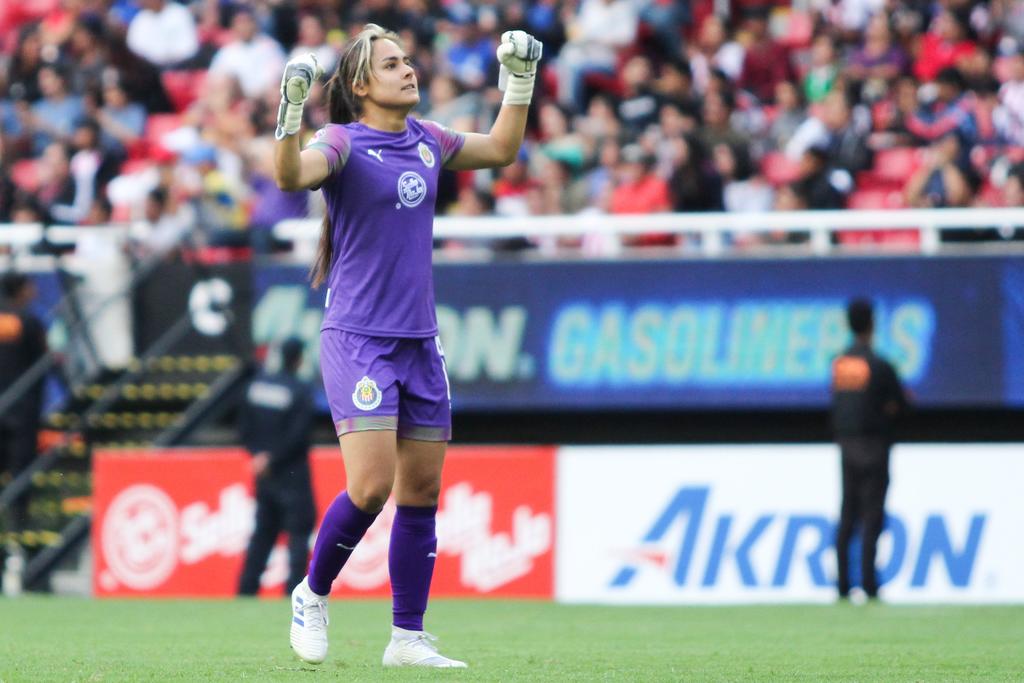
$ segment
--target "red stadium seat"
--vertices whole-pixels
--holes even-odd
[[[1001,188],[997,187],[991,181],[986,181],[977,195],[977,204],[986,207],[1004,207],[1006,204]]]
[[[922,149],[910,147],[903,147],[879,150],[875,155],[874,174],[880,178],[895,182],[904,183],[916,172],[923,162]]]
[[[901,191],[905,183],[905,179],[894,179],[872,171],[857,172],[855,185],[858,190],[875,191]]]
[[[906,208],[906,204],[902,190],[897,189],[859,189],[850,195],[847,201],[847,209],[887,209]]]
[[[621,97],[623,93],[623,85],[621,79],[618,74],[608,74],[597,72],[585,74],[584,83],[588,89],[607,93],[615,97]]]
[[[132,158],[127,160],[121,165],[120,172],[124,175],[129,175],[142,172],[153,166],[153,162],[149,159]]]
[[[836,236],[839,244],[845,246],[873,246],[882,245],[899,250],[906,249],[917,249],[920,245],[919,233],[913,229],[900,228],[898,229],[882,229],[867,231],[838,231]]]
[[[795,10],[781,11],[782,16],[777,20],[784,25],[778,34],[777,42],[791,49],[805,48],[811,44],[814,30],[814,22],[809,14]]]
[[[692,39],[698,35],[700,27],[706,17],[714,13],[715,0],[692,0],[691,5],[691,11],[692,21],[688,27],[687,38]]]
[[[182,126],[183,118],[180,114],[151,114],[147,120],[144,135],[144,139],[146,143],[147,155],[152,156],[156,150],[160,148],[160,140],[166,134]]]
[[[836,231],[837,242],[842,246],[877,245],[898,248],[915,248],[919,246],[919,236],[917,230],[901,228],[881,229],[866,231]],[[907,208],[903,192],[898,189],[859,189],[851,194],[847,201],[847,208],[859,210],[890,209],[898,209]]]
[[[208,74],[206,70],[181,70],[179,71],[166,71],[161,74],[162,83],[176,111],[183,112],[197,99]]]
[[[36,159],[23,159],[14,163],[11,168],[11,179],[18,188],[27,192],[35,192],[39,187],[40,182],[39,171],[39,161]]]
[[[781,152],[769,152],[762,158],[762,171],[768,181],[772,184],[777,186],[789,183],[798,179],[801,171],[800,166],[800,162],[791,159]]]

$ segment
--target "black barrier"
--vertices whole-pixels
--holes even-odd
[[[136,290],[133,300],[134,348],[145,349],[162,336],[186,311],[190,314],[193,330],[179,340],[172,351],[198,355],[230,352],[247,356],[252,348],[248,331],[251,327],[252,295],[251,265],[245,261],[206,265],[176,260],[159,265],[148,280]]]

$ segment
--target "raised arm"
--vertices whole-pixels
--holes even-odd
[[[447,168],[455,170],[467,170],[505,166],[511,164],[515,159],[523,140],[527,118],[528,106],[503,104],[489,134],[471,133],[465,134],[465,141],[459,153],[447,164]]]
[[[468,170],[509,165],[514,161],[523,140],[529,107],[532,97],[538,62],[542,55],[542,43],[523,31],[510,31],[503,34],[501,43],[497,49],[497,57],[502,66],[498,85],[505,92],[502,106],[489,134],[470,133],[465,135],[465,141],[459,152],[448,162],[447,167],[456,170]]]
[[[313,188],[319,186],[327,177],[329,173],[329,167],[327,159],[321,152],[313,149],[300,150],[299,141],[297,135],[289,135],[276,142],[275,147],[274,160],[275,182],[282,191],[295,191]]]
[[[303,107],[313,83],[323,73],[313,53],[289,61],[285,67],[281,85],[282,98],[279,109],[274,160],[275,181],[280,189],[287,191],[296,191],[318,186],[326,179],[330,171],[328,160],[321,152],[309,149],[301,151],[297,133],[301,127]]]

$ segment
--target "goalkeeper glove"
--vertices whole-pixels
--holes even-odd
[[[543,44],[531,35],[521,30],[503,32],[496,54],[500,64],[499,87],[504,93],[503,104],[516,105],[529,105],[532,98],[538,62],[542,56]]]
[[[281,93],[282,97],[279,108],[275,137],[278,141],[288,135],[292,135],[298,132],[301,126],[303,106],[309,95],[313,82],[324,74],[313,52],[304,56],[295,58],[286,63],[281,83]]]

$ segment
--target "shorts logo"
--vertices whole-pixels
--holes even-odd
[[[433,168],[435,164],[435,158],[433,153],[425,143],[421,142],[418,146],[418,151],[421,159],[427,168]]]
[[[418,206],[423,200],[427,193],[427,187],[423,178],[415,172],[411,171],[407,171],[402,174],[398,181],[398,192],[401,203],[410,208]]]
[[[365,411],[369,411],[378,407],[382,401],[382,394],[375,381],[365,375],[361,380],[357,382],[352,398],[354,405],[359,409]]]

